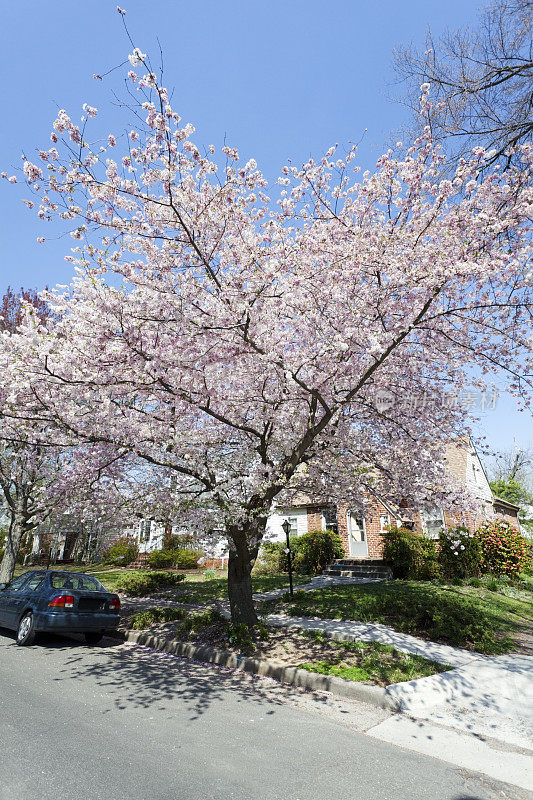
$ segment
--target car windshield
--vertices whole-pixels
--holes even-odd
[[[58,589],[65,589],[80,590],[92,592],[96,592],[107,591],[103,585],[94,577],[82,574],[66,573],[53,573],[51,576],[51,583],[53,588]]]

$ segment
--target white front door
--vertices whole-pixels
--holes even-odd
[[[348,532],[350,556],[358,558],[364,558],[368,557],[368,547],[366,538],[365,523],[364,519],[361,518],[354,514],[349,513],[347,522],[348,524]]]

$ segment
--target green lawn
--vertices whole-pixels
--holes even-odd
[[[193,574],[187,575],[186,581],[176,589],[172,591],[172,595],[183,602],[196,603],[207,603],[217,600],[227,600],[227,573],[220,572],[220,577],[212,579],[205,579],[202,574]],[[262,592],[284,587],[288,587],[288,575],[281,573],[274,575],[264,575],[258,576],[252,575],[253,592]],[[309,576],[295,576],[295,582],[309,580]]]
[[[227,599],[227,571],[217,570],[215,578],[206,579],[202,572],[192,572],[186,573],[186,579],[178,588],[170,590],[172,596],[184,602],[201,604]],[[114,568],[103,564],[79,565],[68,564],[59,566],[51,565],[50,570],[80,571],[95,575],[109,591],[115,591],[119,580],[123,576],[142,573],[142,570],[131,570],[123,568]],[[261,592],[284,587],[288,587],[288,574],[281,573],[276,575],[270,575],[252,576],[254,592]],[[15,574],[17,575],[28,570],[41,567],[17,567]],[[301,576],[294,576],[295,582],[304,582],[309,580],[309,576]]]
[[[297,594],[291,603],[287,595],[280,601],[264,604],[270,610],[282,610],[292,615],[382,623],[397,630],[432,640],[491,654],[506,652],[513,647],[515,635],[531,622],[531,600],[528,592],[518,592],[512,598],[502,593],[468,586],[446,586],[420,582],[396,580],[382,583],[348,586],[339,586]]]

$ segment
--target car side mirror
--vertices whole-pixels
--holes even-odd
[[[10,584],[6,583],[0,583],[0,591],[5,589]]]

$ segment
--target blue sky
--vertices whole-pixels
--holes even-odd
[[[403,107],[391,98],[399,94],[391,67],[392,48],[409,42],[422,43],[428,24],[436,36],[445,29],[472,24],[477,16],[478,3],[455,0],[446,2],[341,0],[331,3],[315,0],[268,0],[197,0],[193,3],[176,0],[121,0],[131,32],[141,51],[158,54],[157,36],[163,48],[167,86],[174,88],[173,104],[185,121],[190,121],[197,127],[197,144],[235,145],[244,157],[255,157],[268,178],[274,178],[287,157],[299,162],[311,154],[319,155],[332,144],[361,140],[359,163],[370,170],[395,129],[405,120]],[[1,8],[0,43],[4,63],[0,169],[12,173],[20,164],[20,155],[48,145],[50,128],[59,106],[76,117],[84,101],[105,111],[109,131],[121,130],[118,110],[109,107],[109,83],[92,80],[93,73],[102,73],[123,60],[131,49],[124,35],[115,2],[96,0],[84,4],[61,1],[4,3]],[[44,246],[37,243],[36,236],[50,236],[52,229],[23,206],[24,190],[1,181],[0,186],[0,291],[9,285],[39,288],[69,281],[72,269],[64,259],[73,241],[69,238],[50,238]],[[499,398],[495,409],[485,410],[478,430],[497,448],[533,442],[531,417],[517,412],[513,399]]]

